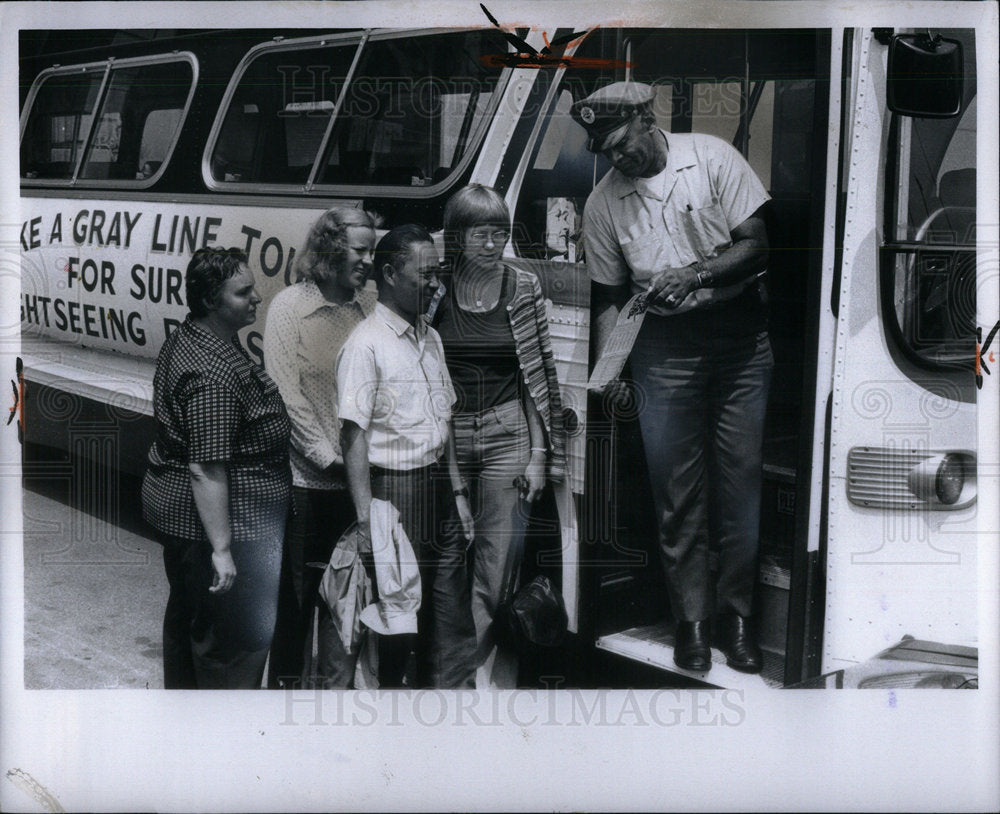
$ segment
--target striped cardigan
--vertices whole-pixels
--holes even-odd
[[[507,309],[516,352],[528,392],[542,420],[547,435],[549,451],[546,474],[551,481],[562,482],[566,472],[566,437],[559,386],[549,332],[546,307],[539,281],[534,273],[507,264],[514,279],[514,291]]]
[[[566,472],[566,437],[559,386],[549,332],[546,307],[540,284],[534,273],[510,265],[506,267],[514,272],[516,283],[514,293],[507,307],[517,355],[520,362],[529,394],[543,421],[549,442],[548,477],[554,481],[562,481]]]

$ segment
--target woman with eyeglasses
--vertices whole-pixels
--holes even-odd
[[[457,398],[453,414],[453,438],[465,486],[455,494],[468,496],[474,530],[471,602],[477,637],[477,689],[517,687],[517,655],[497,646],[490,628],[498,606],[507,591],[516,586],[531,507],[549,480],[561,480],[565,470],[565,440],[560,397],[542,290],[535,275],[505,262],[502,255],[510,235],[510,212],[502,197],[492,188],[473,183],[457,192],[446,204],[444,219],[447,291],[434,314],[434,323],[442,339]]]

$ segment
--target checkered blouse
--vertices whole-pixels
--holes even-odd
[[[236,339],[229,343],[195,324],[190,317],[168,337],[159,354],[154,380],[154,412],[159,428],[148,457],[149,465],[142,488],[143,516],[163,534],[193,540],[206,540],[191,490],[188,462],[227,462],[229,478],[230,514],[234,543],[280,535],[284,524],[291,487],[289,456],[290,424],[277,387],[264,370],[253,362]]]

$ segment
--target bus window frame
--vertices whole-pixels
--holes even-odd
[[[963,255],[976,253],[976,243],[929,243],[912,239],[900,239],[897,234],[901,202],[909,193],[903,194],[901,183],[909,184],[910,145],[908,135],[908,116],[892,112],[888,128],[886,174],[883,196],[881,239],[878,250],[878,269],[880,306],[883,316],[881,320],[891,348],[898,350],[905,360],[923,370],[942,373],[958,371],[970,372],[975,366],[974,352],[967,357],[936,359],[914,347],[906,336],[895,307],[897,264],[900,257],[910,256],[910,262],[916,263],[921,253],[939,254],[948,258],[949,263],[959,261]],[[975,351],[975,335],[970,338],[970,350]]]
[[[379,184],[323,184],[314,182],[319,176],[330,138],[337,123],[341,105],[354,78],[354,73],[366,46],[372,43],[417,36],[428,37],[481,29],[475,28],[435,28],[423,29],[357,30],[289,39],[277,38],[272,41],[259,44],[247,51],[234,70],[210,130],[201,159],[202,179],[208,189],[217,192],[237,192],[251,194],[305,195],[311,197],[347,197],[351,198],[386,197],[414,199],[426,199],[438,196],[447,189],[464,173],[475,158],[504,95],[512,73],[509,67],[501,71],[488,108],[482,115],[461,158],[448,175],[436,183],[423,186]],[[268,183],[218,180],[212,175],[211,162],[225,119],[240,82],[253,61],[266,52],[302,50],[310,47],[348,45],[355,39],[358,43],[351,67],[333,110],[308,178],[305,183]]]
[[[199,61],[192,51],[173,51],[159,54],[117,59],[113,57],[98,61],[69,65],[57,65],[42,71],[37,75],[27,96],[21,116],[19,130],[19,147],[23,140],[36,98],[44,82],[55,76],[76,74],[86,71],[103,67],[101,82],[90,116],[90,120],[70,178],[50,178],[42,179],[28,178],[21,174],[20,183],[24,185],[59,188],[129,189],[142,190],[153,186],[166,171],[178,143],[193,102],[199,79]],[[160,165],[154,173],[147,178],[91,179],[80,177],[98,123],[97,116],[105,101],[112,74],[116,70],[150,65],[167,64],[173,62],[187,62],[192,70],[190,85],[175,133]]]

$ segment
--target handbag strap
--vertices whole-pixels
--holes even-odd
[[[517,563],[512,564],[510,561],[513,555],[513,547],[509,547],[505,564],[505,573],[504,586],[501,594],[500,605],[506,605],[512,603],[514,597],[519,587],[521,565],[520,556]]]
[[[319,603],[314,603],[313,622],[311,649],[311,658],[312,672],[316,674],[316,667],[319,651],[319,632],[320,610]]]

